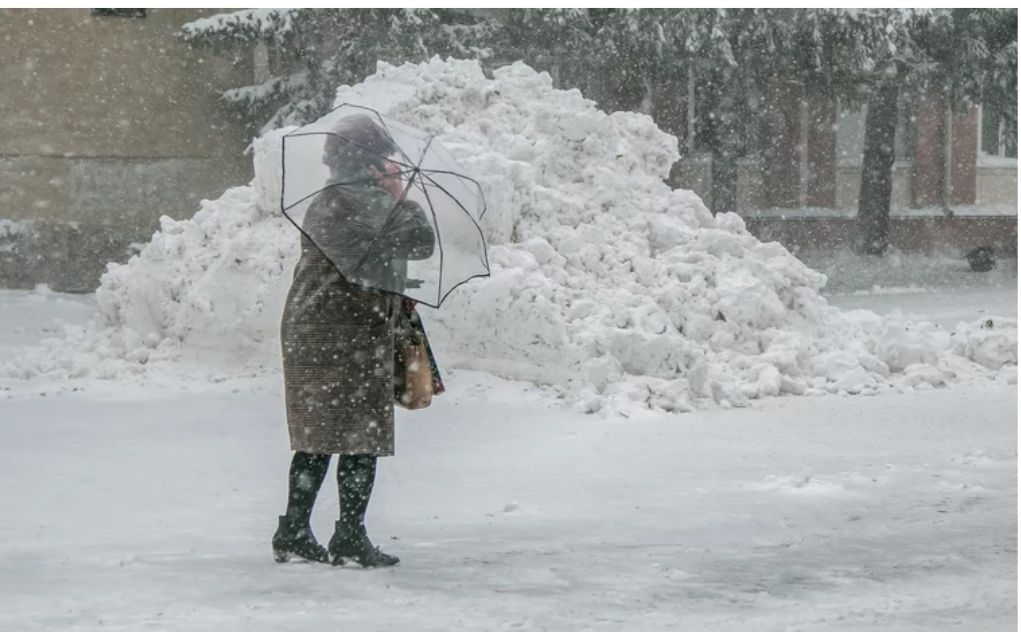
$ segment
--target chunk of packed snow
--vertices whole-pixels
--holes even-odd
[[[358,85],[339,88],[336,101],[368,106],[437,135],[485,190],[489,208],[483,227],[490,244],[491,278],[461,286],[439,310],[422,310],[442,366],[478,369],[551,386],[579,408],[590,412],[642,407],[686,411],[705,401],[733,407],[764,396],[828,392],[871,393],[887,388],[940,386],[956,380],[995,377],[1003,365],[1016,364],[1017,321],[997,320],[996,328],[962,324],[952,334],[934,325],[860,311],[844,312],[829,305],[819,292],[827,280],[776,243],[758,242],[734,213],[712,214],[692,191],[672,190],[663,181],[678,156],[677,142],[641,113],[604,113],[575,90],[555,90],[550,77],[519,63],[500,68],[488,79],[475,61],[436,60],[416,65],[379,65],[378,72]],[[150,243],[125,265],[111,265],[96,293],[102,316],[87,329],[72,331],[36,356],[10,366],[7,372],[25,377],[47,372],[111,376],[196,352],[238,364],[277,367],[279,315],[298,251],[297,233],[279,214],[280,129],[255,142],[256,179],[251,186],[231,189],[184,222],[166,219]]]
[[[959,323],[955,331],[953,346],[956,352],[990,369],[998,369],[1006,365],[1016,365],[1018,357],[1018,320],[1013,318],[998,317],[985,319],[970,323]]]

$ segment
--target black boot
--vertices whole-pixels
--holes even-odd
[[[283,563],[296,557],[305,560],[325,563],[329,561],[328,551],[318,543],[310,527],[310,520],[315,500],[329,466],[330,455],[324,455],[296,452],[292,460],[289,475],[289,494],[286,514],[279,517],[278,527],[272,539],[272,547],[275,561]]]
[[[349,562],[354,562],[364,567],[394,566],[400,561],[397,557],[385,554],[372,544],[366,533],[364,518],[374,483],[376,460],[375,455],[341,455],[339,460],[337,473],[341,512],[340,519],[336,523],[335,532],[328,545],[331,563],[335,565],[344,565]]]
[[[354,562],[363,567],[382,567],[393,566],[399,564],[399,558],[382,552],[379,548],[374,546],[367,535],[364,525],[357,525],[353,528],[342,520],[337,520],[335,532],[329,543],[330,562],[334,565],[343,566],[350,562]]]
[[[326,549],[317,542],[308,523],[296,522],[285,515],[279,517],[279,523],[278,528],[272,539],[272,545],[275,561],[281,563],[289,561],[295,557],[309,561],[325,563],[329,561],[329,555]]]

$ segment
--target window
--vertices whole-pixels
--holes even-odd
[[[1001,109],[994,104],[985,104],[979,107],[979,130],[980,154],[990,157],[1009,158],[1017,159],[1017,132],[1013,125],[1009,125]]]
[[[147,9],[141,8],[99,8],[97,9],[91,9],[91,15],[99,17],[118,17],[141,18],[146,18]]]
[[[867,113],[867,108],[864,104],[853,108],[838,105],[836,116],[836,148],[838,165],[860,167],[863,160]],[[895,161],[901,165],[914,161],[916,125],[916,105],[903,98],[898,105],[894,142]]]
[[[908,99],[901,99],[898,105],[894,144],[895,154],[895,160],[900,163],[913,162],[914,158],[916,126],[915,121],[916,113],[913,108],[913,104]]]

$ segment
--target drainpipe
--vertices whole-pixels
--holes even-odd
[[[953,119],[952,106],[948,104],[945,111],[944,134],[944,174],[942,192],[942,200],[944,213],[948,217],[953,217],[952,204],[953,182],[953,152],[952,148],[953,138]]]

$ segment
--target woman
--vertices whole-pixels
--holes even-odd
[[[394,349],[413,334],[399,294],[404,288],[407,260],[431,257],[436,239],[424,212],[417,204],[403,199],[403,185],[394,164],[384,159],[396,150],[387,136],[368,116],[356,115],[342,119],[324,145],[323,161],[332,171],[328,185],[311,204],[302,223],[302,251],[286,301],[281,327],[287,419],[291,447],[295,452],[290,466],[288,504],[271,544],[278,563],[295,558],[338,565],[353,561],[365,567],[396,565],[399,559],[376,548],[367,535],[363,521],[374,483],[377,457],[394,454]],[[337,479],[340,498],[340,517],[326,549],[317,542],[310,527],[310,516],[333,453],[338,455]],[[345,279],[334,264],[352,272]]]

